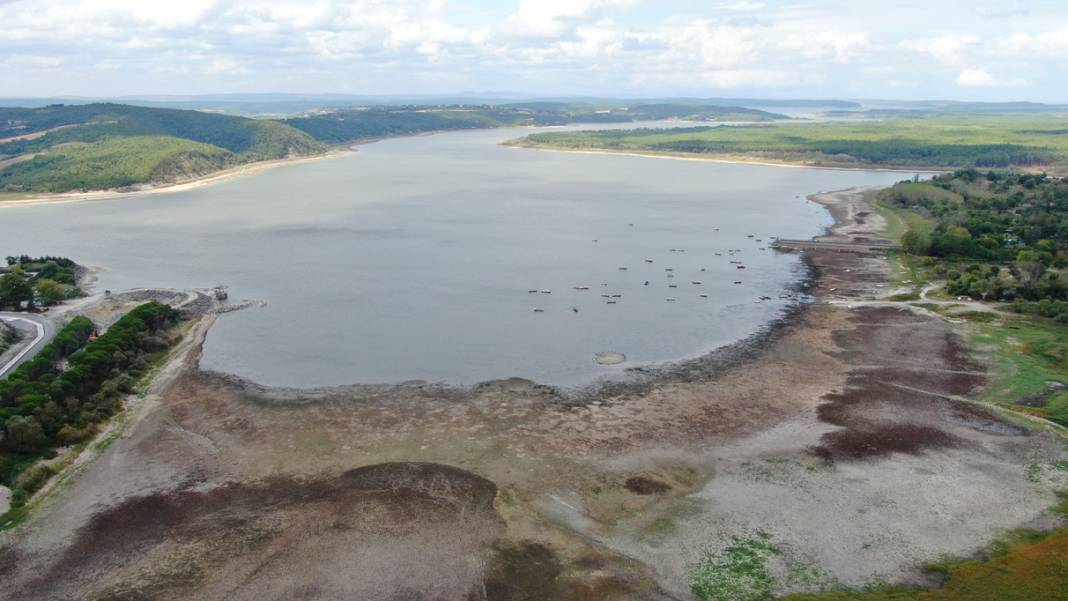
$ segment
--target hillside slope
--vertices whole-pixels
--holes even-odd
[[[102,103],[76,106],[57,105],[38,108],[0,108],[0,192],[57,192],[94,190],[173,182],[205,175],[229,167],[251,162],[314,154],[325,150],[324,146],[305,133],[277,122],[183,110],[161,109]]]

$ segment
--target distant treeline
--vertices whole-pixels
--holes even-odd
[[[130,392],[137,378],[149,365],[149,355],[167,349],[172,343],[167,331],[179,321],[179,312],[166,305],[150,302],[137,307],[115,322],[105,333],[90,341],[95,326],[83,316],[73,318],[34,359],[18,367],[6,380],[0,381],[0,483],[13,489],[13,500],[16,507],[42,485],[51,473],[47,468],[27,469],[39,459],[51,455],[56,447],[77,443],[90,437],[99,425],[119,409],[122,394]]]
[[[316,115],[286,119],[281,122],[301,130],[324,143],[341,143],[361,140],[448,130],[486,128],[521,125],[557,125],[573,123],[614,123],[669,119],[743,121],[768,121],[787,117],[755,109],[705,105],[667,104],[604,105],[588,103],[530,102],[505,105],[381,107],[337,111]]]
[[[1058,134],[1068,123],[1068,119],[1055,116],[1038,121],[1031,115],[980,115],[966,117],[946,116],[921,119],[890,119],[883,121],[812,123],[781,123],[769,125],[537,133],[514,142],[518,144],[557,148],[747,156],[762,159],[830,166],[909,168],[971,168],[1047,167],[1060,171],[1068,171],[1068,137]]]

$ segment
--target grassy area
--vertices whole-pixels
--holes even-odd
[[[209,173],[234,164],[236,160],[231,152],[211,145],[166,136],[138,136],[106,139],[89,144],[61,147],[0,171],[0,189],[18,189],[54,192],[118,188],[146,182],[169,181]]]
[[[913,211],[892,205],[876,191],[866,195],[866,199],[885,219],[887,224],[886,235],[895,242],[900,243],[902,235],[910,229],[918,231],[928,235],[932,232],[937,224],[935,219],[923,216]],[[899,186],[908,186],[911,184],[899,184]]]
[[[1068,137],[1054,134],[1068,125],[1068,115],[1054,113],[1038,117],[1031,115],[977,115],[894,118],[885,120],[820,123],[779,123],[774,125],[601,131],[539,133],[524,138],[516,143],[544,147],[716,155],[745,156],[769,160],[826,166],[904,168],[1010,167],[1014,166],[1039,167],[1068,173]]]
[[[1046,418],[1068,428],[1068,388],[1048,396],[1040,407],[1028,407],[1014,404],[1019,400],[1027,398],[1039,398],[1047,393],[1049,381],[1068,384],[1068,327],[1053,321],[1034,317],[1012,317],[1001,323],[979,323],[974,325],[973,343],[992,349],[994,357],[994,377],[985,394],[988,400],[1012,406],[1013,409]]]

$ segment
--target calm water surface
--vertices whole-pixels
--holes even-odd
[[[208,336],[201,367],[233,373],[270,385],[309,386],[419,379],[465,384],[492,378],[520,376],[551,384],[578,385],[638,365],[694,356],[748,335],[783,310],[779,295],[801,276],[797,257],[762,250],[773,236],[807,239],[831,222],[825,210],[804,200],[806,194],[861,185],[888,184],[911,174],[800,169],[527,150],[497,146],[498,141],[531,133],[520,129],[450,133],[378,142],[347,156],[283,167],[196,190],[138,198],[0,209],[0,249],[6,254],[59,254],[102,268],[98,288],[230,286],[231,299],[262,299],[268,306],[223,315]],[[612,368],[594,364],[593,354],[609,350],[625,353],[628,361]]]

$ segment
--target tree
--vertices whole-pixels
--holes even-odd
[[[1023,283],[1026,291],[1032,296],[1039,281],[1046,272],[1046,266],[1039,260],[1038,253],[1032,250],[1023,250],[1018,253],[1016,261],[1017,265],[1022,276]]]
[[[913,255],[925,255],[929,252],[931,242],[929,236],[925,233],[915,229],[910,229],[902,235],[901,241],[902,246],[906,253]]]
[[[5,444],[16,452],[29,453],[40,447],[45,441],[43,429],[36,419],[31,416],[13,416],[5,423],[6,435]]]
[[[34,295],[33,287],[28,279],[19,273],[9,273],[0,280],[0,307],[7,306],[13,306],[17,309],[21,307],[21,302],[26,302],[32,306]]]
[[[35,286],[36,296],[42,305],[49,306],[57,304],[66,298],[66,288],[62,284],[50,279],[41,279],[36,282]]]

